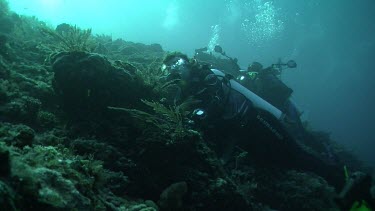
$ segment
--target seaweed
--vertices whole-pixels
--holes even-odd
[[[177,140],[183,137],[189,133],[188,120],[188,116],[190,113],[189,109],[191,105],[198,102],[190,97],[189,99],[185,101],[178,105],[171,106],[167,106],[161,103],[152,101],[142,100],[142,102],[153,109],[154,113],[150,113],[136,109],[132,109],[113,107],[108,107],[109,109],[123,111],[128,112],[131,116],[137,120],[138,127],[144,129],[144,132],[151,132],[156,137],[161,135],[164,136],[168,136],[168,140],[165,144],[173,144]]]
[[[144,82],[146,84],[154,87],[157,91],[161,91],[162,87],[161,82],[160,84],[160,79],[165,75],[163,70],[160,68],[162,63],[161,58],[155,58],[155,60],[149,64],[146,68],[142,68],[141,70],[136,71],[136,75],[140,77]]]
[[[90,29],[80,29],[75,25],[73,26],[69,26],[67,30],[61,31],[61,33],[58,33],[58,32],[47,27],[41,27],[40,26],[39,31],[43,34],[50,37],[59,42],[59,45],[55,46],[55,50],[61,52],[91,52],[92,50],[92,39],[91,41],[92,30]]]

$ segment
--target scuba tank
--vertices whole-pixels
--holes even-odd
[[[285,139],[287,135],[286,130],[281,127],[284,120],[285,114],[277,108],[272,105],[257,95],[240,84],[231,77],[216,69],[210,69],[218,78],[224,78],[221,80],[226,80],[226,83],[230,90],[234,90],[248,100],[252,106],[258,110],[257,114],[255,116],[256,120],[271,132],[277,139],[281,140]],[[246,110],[246,105],[241,102],[238,108],[243,108]],[[240,109],[241,114],[244,110]]]
[[[251,101],[256,108],[264,110],[268,112],[273,115],[273,116],[279,120],[283,120],[284,115],[281,110],[278,109],[257,95],[240,84],[231,78],[229,81],[231,88],[239,92],[244,95],[247,99]],[[219,70],[215,69],[211,69],[215,75],[222,77],[225,77],[225,74]]]

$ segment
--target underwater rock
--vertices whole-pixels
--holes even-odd
[[[135,165],[130,159],[125,157],[125,154],[121,153],[119,147],[112,146],[106,142],[100,142],[96,140],[76,139],[71,141],[70,142],[69,147],[73,149],[78,155],[93,154],[95,158],[104,162],[104,166],[112,170],[119,171],[124,171],[129,168]],[[119,183],[112,185],[115,186],[124,185]],[[117,192],[116,189],[112,191]]]
[[[10,72],[7,66],[4,62],[1,55],[0,56],[0,79],[5,79],[9,78]],[[1,47],[1,42],[0,44],[0,49]]]
[[[16,146],[17,147],[22,148],[25,146],[31,146],[33,143],[35,135],[35,131],[31,128],[23,124],[15,125],[7,123],[0,123],[0,141],[4,142],[8,145]]]
[[[15,211],[17,210],[14,203],[15,199],[15,194],[8,185],[1,180],[0,181],[0,207],[2,210],[11,211]]]
[[[121,60],[125,61],[130,62],[138,67],[147,68],[151,64],[155,64],[155,62],[161,62],[165,54],[160,44],[156,44],[146,45],[147,44],[137,43],[131,42],[120,39],[114,40],[113,42],[106,38],[106,42],[102,41],[103,37],[97,37],[98,41],[105,46],[108,51],[108,57],[114,60]]]
[[[174,141],[170,144],[166,145],[167,140],[160,134],[154,137],[141,137],[136,141],[137,145],[132,151],[137,150],[136,153],[129,153],[136,166],[135,168],[128,169],[126,173],[129,177],[130,184],[127,188],[129,195],[142,198],[148,198],[160,201],[166,209],[175,210],[167,206],[176,206],[182,203],[183,209],[192,210],[231,210],[250,210],[250,206],[245,199],[237,192],[234,184],[224,179],[220,180],[216,178],[227,178],[226,172],[222,168],[221,163],[214,152],[209,148],[198,133],[190,132],[183,137]],[[173,202],[169,202],[168,197],[164,196],[172,193],[168,191],[161,198],[160,194],[165,188],[171,185],[171,181],[184,181],[189,188],[185,195],[185,186],[183,183],[176,185],[181,197],[177,199],[170,198]]]
[[[16,127],[16,134],[11,143],[13,145],[17,147],[22,148],[25,146],[31,146],[33,143],[33,139],[34,141],[35,134],[34,130],[29,127],[25,125],[18,125],[18,127]]]
[[[74,29],[73,28],[70,24],[64,23],[57,25],[56,29],[55,30],[58,34],[62,35],[70,32]]]
[[[34,178],[37,178],[37,182],[39,187],[38,192],[38,201],[51,205],[52,207],[59,208],[70,209],[74,208],[80,210],[89,210],[90,200],[82,195],[80,193],[75,187],[73,183],[69,180],[66,180],[59,172],[44,168],[38,168],[34,170]]]
[[[7,15],[9,13],[9,9],[8,2],[5,0],[0,0],[0,18]]]
[[[10,173],[10,164],[9,151],[6,146],[1,143],[0,144],[0,177],[8,177]],[[1,189],[0,191],[1,193]],[[1,202],[0,204],[1,206]]]
[[[121,68],[122,68],[128,71],[132,74],[136,74],[137,68],[135,66],[130,63],[126,62],[122,62],[121,60],[116,60],[115,62],[114,60],[114,65],[116,65],[116,67]]]
[[[140,53],[138,49],[133,46],[126,46],[124,47],[120,50],[121,54],[129,56],[130,55],[136,54]]]
[[[2,18],[0,14],[0,33],[4,33],[7,34],[11,33],[14,27],[14,23],[11,18],[7,16],[3,17]]]
[[[5,91],[4,87],[1,86],[2,85],[0,81],[0,83],[0,105],[7,101],[8,97],[6,90]]]
[[[11,175],[9,185],[11,189],[17,190],[16,195],[15,204],[18,210],[95,210],[112,210],[116,210],[126,204],[126,200],[116,195],[111,192],[111,186],[120,185],[123,187],[121,195],[125,193],[124,184],[126,177],[120,172],[114,172],[103,169],[101,162],[90,158],[86,159],[83,157],[72,154],[68,149],[49,146],[34,146],[21,148],[9,147],[11,164]]]
[[[160,207],[164,210],[178,210],[182,208],[183,207],[183,203],[182,199],[187,192],[188,190],[187,183],[185,182],[178,182],[173,184],[168,187],[161,193],[159,203]]]
[[[322,178],[313,174],[306,173],[293,170],[288,171],[265,169],[257,172],[256,179],[258,183],[257,187],[252,192],[254,197],[261,202],[269,205],[273,208],[279,210],[337,210],[336,206],[333,201],[335,194],[334,188],[328,185],[326,181]]]
[[[10,90],[9,95],[16,97],[30,98],[31,96],[39,100],[50,104],[54,102],[55,98],[53,90],[51,84],[53,74],[47,70],[49,69],[39,65],[35,65],[31,64],[31,65],[20,64],[12,64],[12,74],[9,74],[8,80],[13,90]]]
[[[27,165],[18,167],[24,169],[19,169],[15,172],[14,179],[19,189],[17,194],[24,196],[25,203],[32,198],[32,202],[23,206],[48,209],[49,210],[71,209],[75,208],[79,210],[89,210],[90,206],[90,200],[82,195],[76,188],[72,181],[64,178],[60,172],[43,167],[31,168]]]
[[[149,44],[149,49],[154,52],[164,52],[164,51],[161,45],[159,44],[151,44],[150,46]]]
[[[210,179],[208,186],[209,195],[206,196],[205,200],[212,200],[212,202],[207,204],[205,209],[210,210],[253,210],[253,205],[249,202],[249,198],[247,198],[243,195],[237,190],[237,185],[228,179],[224,177],[217,177],[219,178]]]
[[[9,59],[8,47],[9,45],[7,43],[8,39],[7,35],[0,33],[0,57],[2,56],[7,59]],[[0,71],[1,73],[1,68],[0,67]],[[1,74],[0,75],[1,77]]]
[[[41,102],[37,99],[29,96],[23,96],[20,98],[16,98],[10,102],[1,107],[0,108],[0,113],[6,118],[10,121],[22,121],[26,123],[33,123],[35,120],[39,111],[41,106]]]
[[[57,116],[52,113],[45,111],[39,111],[37,115],[36,120],[37,124],[44,128],[52,128],[57,125],[58,121]]]
[[[146,204],[147,201],[144,203],[133,205],[132,205],[127,209],[130,211],[158,211],[158,209],[156,205],[151,201],[153,203],[150,203],[150,201],[147,203]]]
[[[151,89],[147,87],[140,81],[132,76],[127,69],[114,67],[106,58],[100,55],[80,52],[73,52],[69,53],[59,53],[53,60],[53,70],[55,73],[53,81],[53,86],[55,91],[59,97],[64,110],[69,114],[73,114],[75,118],[89,119],[91,117],[96,117],[102,115],[106,111],[108,106],[112,106],[127,107],[141,104],[139,99],[146,98],[151,95]]]
[[[49,129],[42,133],[38,133],[35,138],[34,144],[46,146],[53,146],[62,145],[68,141],[68,139],[66,131],[64,129],[52,128],[54,129],[47,128]]]
[[[93,52],[96,53],[106,55],[104,54],[108,54],[109,50],[106,48],[104,44],[100,43],[96,46],[96,47]]]

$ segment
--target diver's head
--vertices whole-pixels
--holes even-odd
[[[168,84],[165,88],[165,96],[168,101],[175,104],[179,102],[184,99],[187,95],[191,82],[192,73],[191,72],[192,66],[187,56],[183,54],[178,52],[174,52],[167,55],[163,61],[162,70],[166,76],[165,78]]]
[[[261,64],[258,62],[254,62],[250,65],[249,65],[247,70],[250,72],[261,72],[261,71],[263,68],[262,64]]]
[[[189,62],[189,60],[187,56],[181,53],[173,53],[168,55],[166,55],[168,56],[164,59],[162,69],[165,73],[167,75],[167,79],[168,81],[177,79],[180,80],[188,81],[190,79],[191,75],[191,66]]]

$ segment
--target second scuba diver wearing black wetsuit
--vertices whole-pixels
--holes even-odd
[[[311,171],[325,178],[329,183],[337,188],[341,188],[344,183],[344,178],[342,175],[341,168],[327,164],[322,160],[310,153],[305,151],[301,145],[290,135],[284,126],[283,119],[285,115],[279,110],[235,81],[218,70],[211,70],[211,72],[204,77],[203,83],[197,83],[192,85],[195,89],[196,93],[191,93],[197,99],[202,101],[197,108],[205,112],[205,118],[199,121],[201,125],[215,134],[222,134],[226,133],[235,134],[236,145],[249,152],[252,161],[256,164],[281,166]]]

